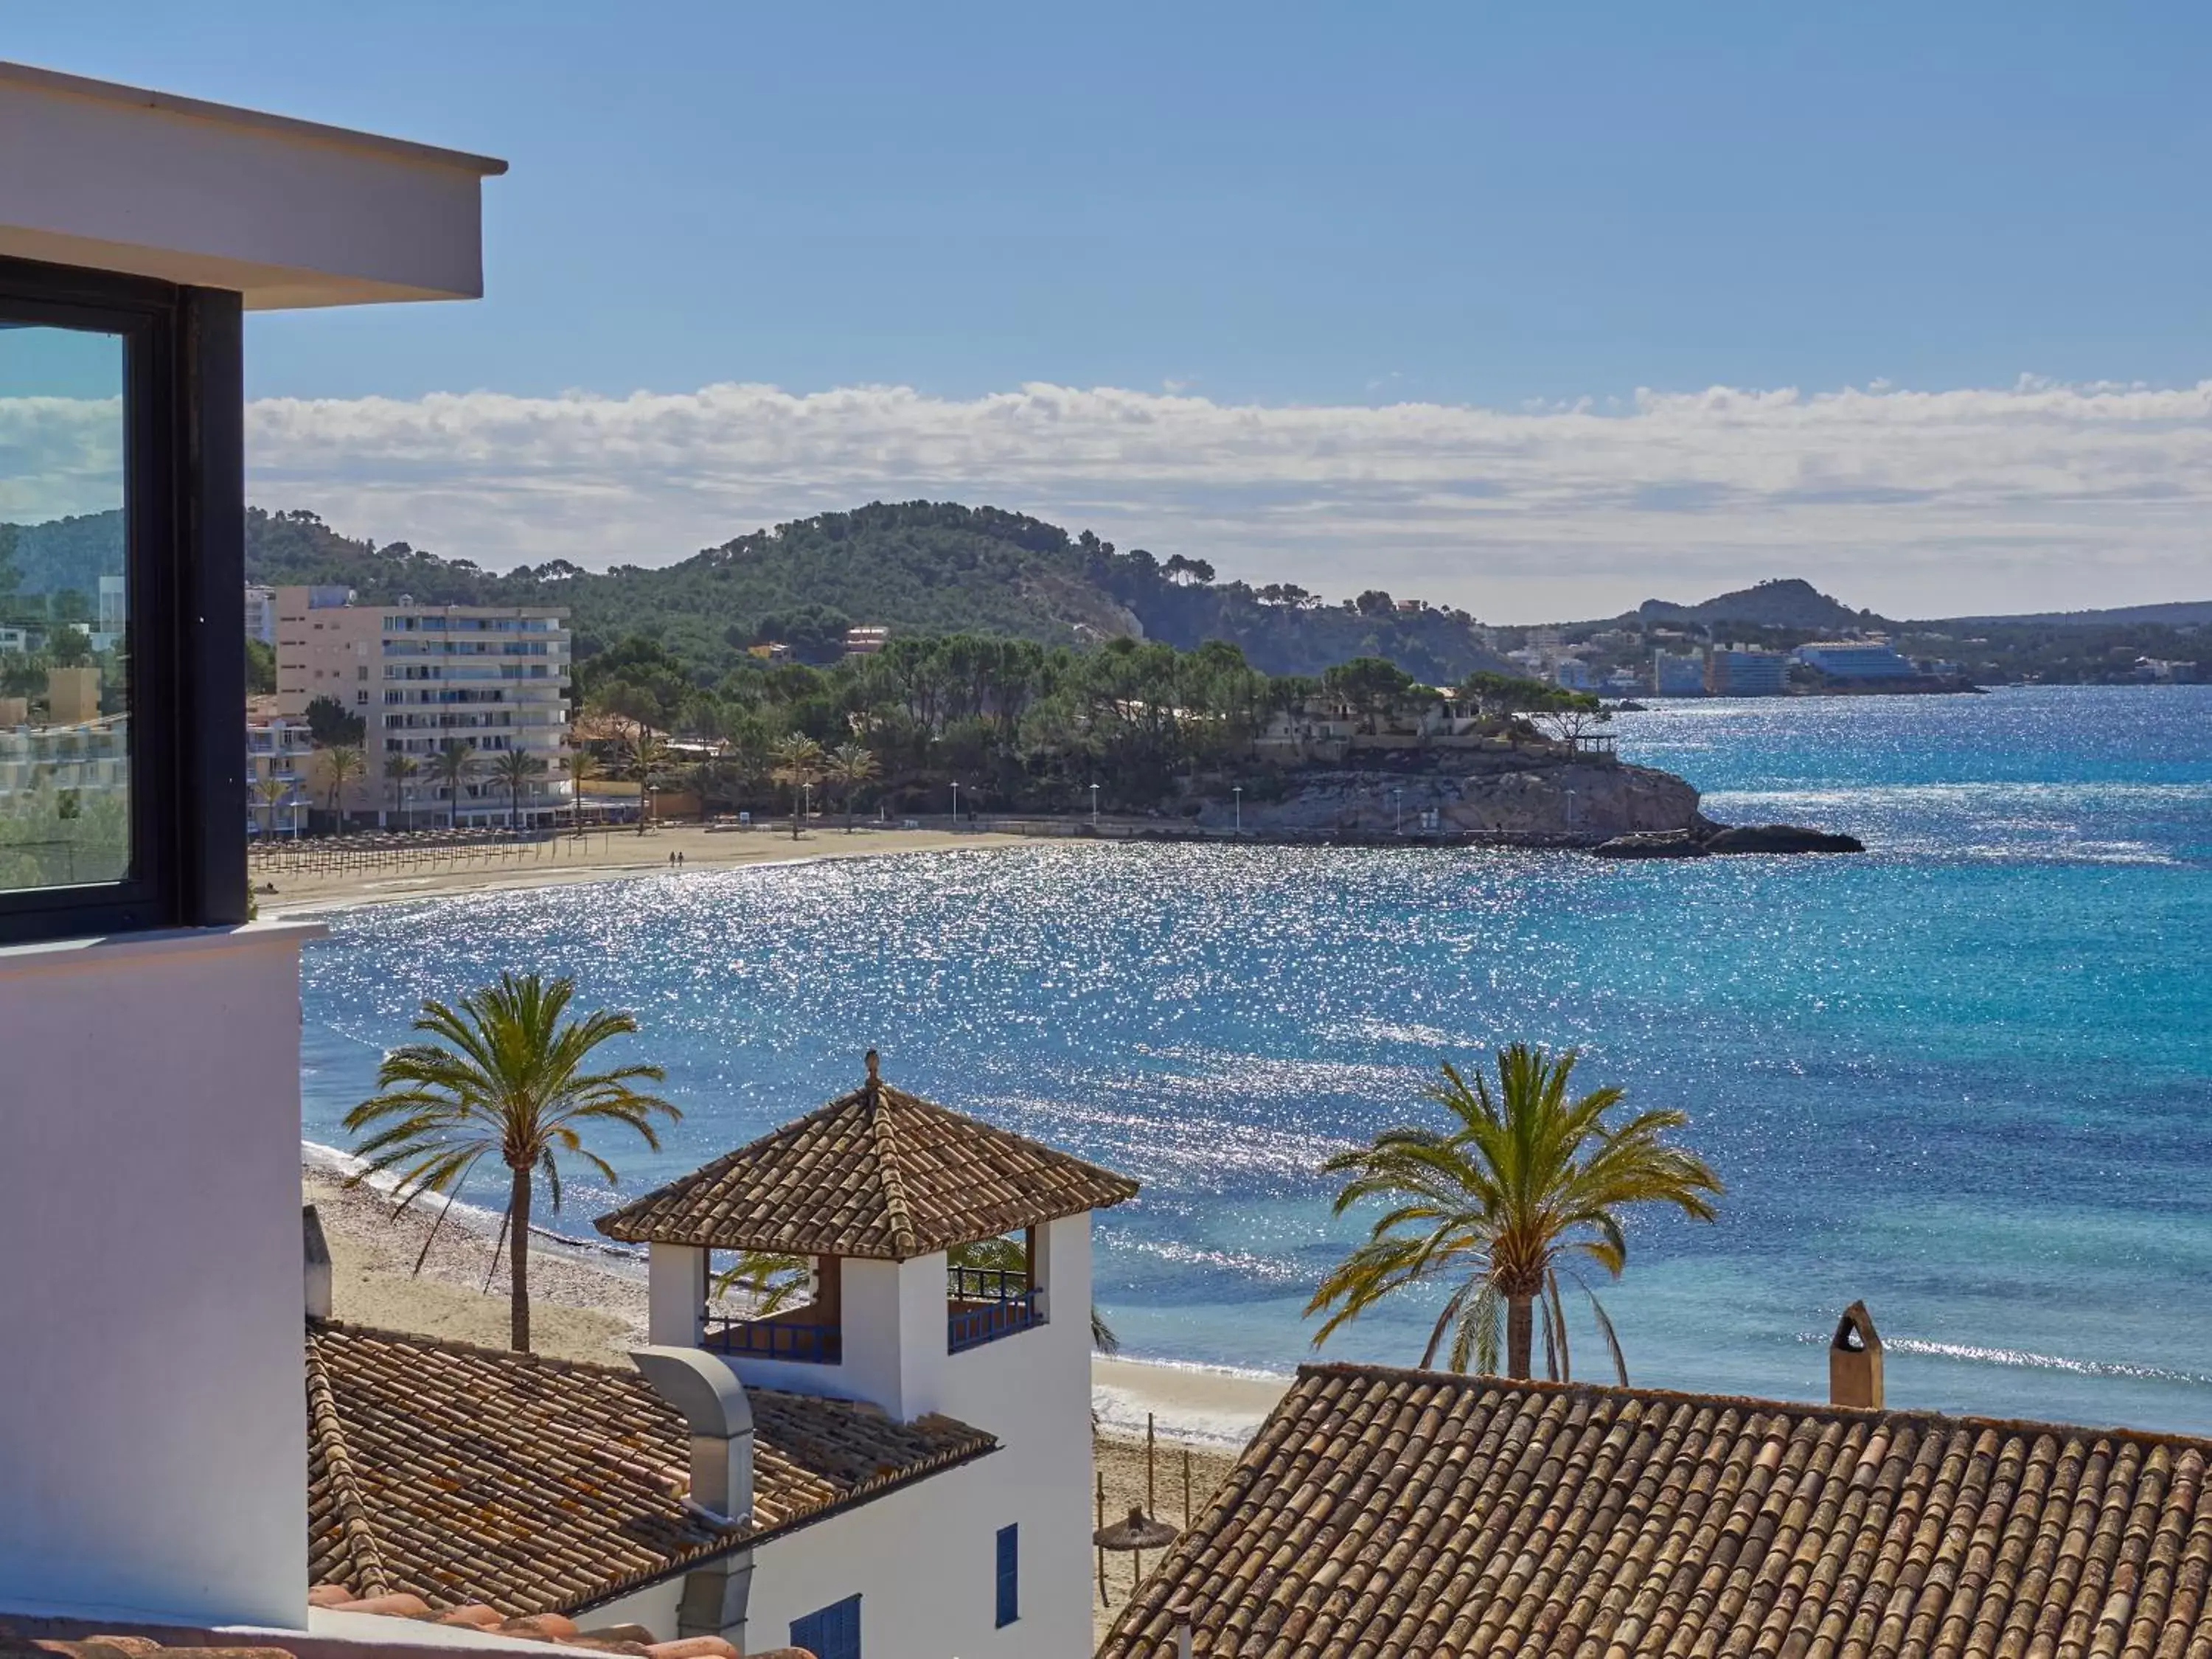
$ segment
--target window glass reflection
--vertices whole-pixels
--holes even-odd
[[[0,891],[118,882],[130,872],[128,596],[125,569],[124,341],[112,334],[0,321]]]

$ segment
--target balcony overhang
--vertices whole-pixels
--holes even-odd
[[[476,298],[483,294],[480,179],[506,172],[501,161],[2,61],[0,64],[0,256],[99,270],[240,293],[247,309],[299,308],[398,301]]]

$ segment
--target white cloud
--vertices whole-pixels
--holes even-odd
[[[260,400],[248,414],[252,493],[261,503],[313,507],[338,526],[498,566],[561,556],[588,566],[666,562],[769,522],[869,501],[927,496],[1014,507],[1133,544],[1208,558],[1225,574],[1297,581],[1335,594],[1377,585],[1510,619],[1603,613],[1655,594],[1690,598],[1765,574],[1805,574],[1850,601],[1898,615],[2098,605],[2212,594],[2212,382],[2176,389],[2022,382],[2009,388],[1918,392],[1883,386],[1819,393],[1726,389],[1516,411],[1449,405],[1242,407],[1184,394],[1036,386],[963,401],[877,386],[797,395],[759,385],[715,385],[690,393],[528,398],[483,392],[403,400]]]
[[[0,398],[0,522],[29,523],[111,510],[121,505],[123,495],[123,430],[121,399],[36,396]]]

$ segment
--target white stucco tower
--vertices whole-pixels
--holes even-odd
[[[902,1421],[939,1414],[988,1431],[1000,1452],[932,1484],[930,1514],[885,1548],[886,1566],[905,1556],[923,1581],[899,1590],[906,1606],[944,1604],[947,1653],[1077,1657],[1091,1650],[1088,1503],[1091,1479],[1091,1212],[1133,1197],[1135,1182],[1034,1141],[905,1093],[882,1082],[873,1050],[861,1088],[597,1221],[605,1235],[649,1246],[651,1340],[702,1349],[721,1357],[748,1387],[866,1401]],[[805,1261],[809,1288],[801,1303],[757,1317],[708,1303],[714,1252],[763,1251]],[[852,1562],[791,1550],[754,1564],[751,1629],[775,1628],[769,1609],[819,1605]],[[966,1619],[960,1609],[969,1567],[1007,1549],[1010,1532],[1018,1537],[1019,1627]],[[893,1650],[934,1650],[915,1632]]]

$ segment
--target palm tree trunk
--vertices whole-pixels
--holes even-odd
[[[647,805],[648,785],[647,779],[641,776],[639,782],[639,804],[637,832],[641,836],[645,833]]]
[[[510,1315],[510,1347],[518,1352],[528,1352],[531,1346],[530,1314],[527,1280],[527,1259],[532,1188],[531,1168],[526,1165],[511,1170],[511,1193],[509,1210]]]
[[[1527,1380],[1531,1376],[1533,1334],[1533,1298],[1526,1295],[1514,1295],[1508,1297],[1507,1338],[1507,1375],[1514,1380]]]

